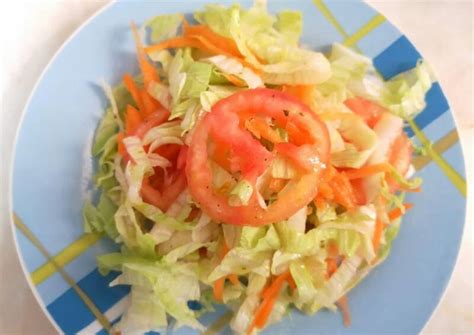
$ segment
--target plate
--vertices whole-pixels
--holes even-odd
[[[93,135],[107,102],[98,84],[103,79],[112,84],[119,82],[124,72],[138,72],[129,21],[141,23],[154,14],[189,12],[202,8],[206,0],[187,1],[116,2],[103,9],[77,31],[59,51],[43,73],[26,107],[17,140],[12,179],[12,218],[18,250],[25,273],[40,304],[58,329],[64,333],[93,332],[105,333],[108,326],[116,322],[127,303],[128,290],[123,287],[108,288],[108,284],[117,274],[102,277],[97,271],[95,256],[115,249],[110,241],[83,233],[81,211],[84,198],[88,196],[94,164],[90,151]],[[351,328],[343,328],[340,314],[324,311],[311,318],[296,312],[282,322],[269,328],[266,333],[286,333],[297,334],[318,333],[382,333],[388,331],[407,334],[420,332],[441,299],[456,261],[464,224],[465,200],[465,174],[461,148],[450,109],[439,83],[435,83],[427,95],[427,107],[415,120],[420,130],[416,135],[406,129],[415,142],[433,142],[429,155],[416,159],[417,174],[424,179],[423,193],[408,196],[416,206],[406,216],[389,258],[349,294],[353,322]],[[300,10],[304,17],[303,43],[314,49],[327,51],[332,42],[344,43],[372,58],[377,69],[386,79],[413,67],[421,56],[408,39],[380,14],[365,4],[358,2],[287,1],[271,0],[268,8],[273,13],[288,8]],[[204,323],[209,324],[225,311],[217,308],[217,312],[204,318]],[[190,329],[180,329],[177,334],[191,334]],[[251,1],[242,1],[247,7]],[[232,1],[219,1],[228,5]]]

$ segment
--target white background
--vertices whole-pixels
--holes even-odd
[[[0,216],[0,334],[50,334],[55,332],[44,315],[29,289],[19,264],[12,239],[8,210],[8,183],[13,141],[20,115],[35,82],[54,53],[75,29],[108,1],[81,1],[77,0],[59,1],[11,1],[0,2],[0,86],[1,98],[0,121]],[[370,4],[377,9],[409,37],[433,67],[449,100],[457,121],[464,150],[468,175],[472,181],[473,173],[473,140],[474,134],[473,87],[473,1],[376,1],[370,0]],[[471,210],[468,214],[463,242],[456,269],[443,300],[425,329],[425,333],[453,334],[474,333],[473,280],[473,218]],[[473,196],[471,183],[469,193]],[[406,275],[417,276],[416,272]]]

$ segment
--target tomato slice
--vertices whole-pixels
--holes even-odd
[[[317,193],[322,175],[329,163],[330,142],[326,126],[314,114],[309,108],[295,98],[276,90],[261,88],[238,92],[218,102],[196,125],[188,152],[186,169],[189,191],[202,210],[218,222],[240,225],[250,225],[257,226],[285,220],[313,200]],[[278,198],[265,209],[260,206],[254,191],[247,206],[229,206],[227,196],[214,189],[212,172],[209,162],[212,153],[209,148],[217,144],[221,152],[227,152],[221,148],[228,148],[231,172],[239,173],[242,178],[254,184],[257,178],[266,170],[277,151],[283,153],[301,169],[301,173],[293,179],[289,180],[284,189],[278,194]],[[286,129],[289,123],[300,131],[301,136],[294,142],[289,135],[289,143],[276,143],[271,151],[255,138],[243,126],[248,118],[258,118],[270,120],[279,127]]]
[[[382,115],[386,110],[379,105],[369,100],[365,99],[361,97],[357,97],[355,98],[348,99],[343,103],[356,114],[362,117],[369,127],[373,128],[377,122],[378,122]]]
[[[407,172],[411,163],[412,156],[413,152],[413,148],[411,143],[409,139],[403,131],[395,140],[392,145],[389,151],[388,156],[388,161],[400,174],[405,175]]]

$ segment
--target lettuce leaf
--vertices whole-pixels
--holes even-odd
[[[162,41],[176,36],[178,29],[181,24],[183,20],[183,15],[179,14],[168,14],[156,16],[150,19],[145,22],[142,28],[144,29],[148,28],[151,32],[150,37],[150,41],[153,43],[158,43]]]

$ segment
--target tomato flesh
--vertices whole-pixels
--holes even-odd
[[[238,225],[259,225],[268,224],[286,219],[313,200],[317,193],[321,177],[329,162],[329,138],[326,126],[300,101],[282,92],[270,89],[262,88],[238,92],[216,103],[209,112],[196,125],[187,156],[186,173],[190,193],[203,211],[216,221]],[[231,172],[239,172],[242,178],[255,185],[256,180],[270,164],[276,152],[284,152],[291,161],[301,168],[302,172],[296,178],[289,180],[283,191],[278,194],[277,200],[264,209],[260,206],[254,191],[247,206],[229,206],[227,195],[220,193],[213,188],[213,177],[209,161],[212,153],[209,149],[209,142],[228,149]],[[303,137],[292,143],[290,135],[290,143],[277,143],[271,151],[256,139],[242,126],[249,117],[253,117],[270,119],[277,125],[285,129],[289,123],[299,129]]]
[[[361,97],[354,98],[348,99],[343,103],[356,114],[362,117],[369,127],[373,128],[380,119],[382,115],[386,110],[379,105],[369,100],[365,99]]]

